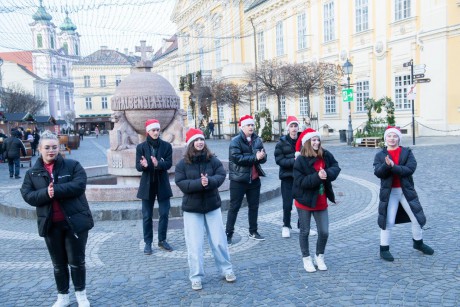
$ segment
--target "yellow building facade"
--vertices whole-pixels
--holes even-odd
[[[102,47],[101,49],[86,57],[73,65],[72,70],[75,88],[74,92],[76,121],[76,129],[82,127],[86,130],[93,131],[97,125],[100,130],[107,130],[111,129],[111,116],[112,112],[110,101],[117,87],[127,75],[131,74],[131,68],[135,65],[136,58],[119,52]]]
[[[367,98],[379,99],[385,96],[390,97],[395,104],[396,124],[409,134],[412,132],[412,101],[406,96],[413,86],[415,90],[414,108],[415,132],[419,136],[438,135],[460,135],[460,95],[455,89],[457,75],[460,69],[460,1],[454,0],[308,0],[262,0],[248,1],[226,0],[219,1],[189,0],[178,0],[171,19],[176,23],[178,46],[174,61],[168,63],[164,61],[154,69],[169,80],[178,91],[179,76],[200,70],[216,79],[230,80],[239,83],[247,83],[245,71],[254,67],[256,61],[275,59],[287,63],[298,63],[314,61],[328,62],[342,66],[347,59],[353,64],[353,72],[349,75],[355,98],[351,105],[353,129],[362,127],[367,118],[364,102]],[[347,128],[349,111],[348,104],[342,101],[341,90],[347,83],[346,76],[341,84],[319,96],[310,97],[312,113],[318,117],[318,127],[326,125],[336,131]],[[281,118],[286,115],[295,115],[301,118],[308,116],[305,112],[305,97],[288,97],[283,101]],[[280,117],[275,97],[258,96],[258,108],[267,107],[275,118]],[[430,82],[412,84],[411,69],[407,64],[412,60],[415,69],[414,73]],[[224,115],[224,131],[230,129],[231,109],[220,110]],[[188,94],[183,91],[180,96],[185,110],[188,106]],[[249,106],[239,108],[239,117],[249,112]],[[215,108],[211,118],[216,118]]]

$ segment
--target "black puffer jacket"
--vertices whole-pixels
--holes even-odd
[[[260,165],[267,161],[267,155],[261,160],[257,160],[256,153],[261,150],[264,149],[262,141],[255,133],[251,135],[252,145],[250,145],[242,131],[240,131],[239,135],[235,136],[231,141],[229,149],[229,179],[235,181],[245,183],[251,183],[252,166],[256,166],[259,176],[266,176]]]
[[[54,184],[54,198],[59,202],[66,219],[72,231],[76,234],[89,230],[94,226],[93,220],[85,194],[87,178],[86,173],[80,163],[74,160],[64,159],[58,154],[53,170]],[[40,157],[31,169],[28,170],[25,176],[24,181],[20,190],[23,198],[30,205],[36,207],[38,229],[40,237],[46,236],[52,223],[52,200],[49,196],[47,191],[51,178],[44,166],[43,161]]]
[[[388,203],[392,187],[393,177],[394,174],[400,177],[402,191],[409,204],[412,211],[421,227],[425,226],[426,220],[424,212],[414,187],[413,174],[416,170],[417,164],[416,160],[410,148],[405,147],[401,147],[401,151],[398,165],[395,164],[393,167],[387,165],[384,158],[389,154],[386,148],[376,154],[374,161],[374,174],[380,179],[381,183],[379,198],[378,221],[378,226],[385,231],[386,227],[387,211]],[[401,223],[410,222],[410,218],[400,204],[398,209],[395,223]]]
[[[215,210],[221,206],[221,201],[218,189],[223,183],[226,177],[226,173],[221,162],[214,156],[210,160],[206,160],[203,158],[198,158],[191,164],[186,163],[183,158],[176,166],[175,173],[175,181],[177,185],[184,194],[182,202],[182,210],[186,212],[205,213]],[[208,185],[204,188],[201,183],[201,174],[207,174],[208,180]]]
[[[274,153],[276,164],[280,166],[279,173],[279,180],[288,179],[293,179],[293,170],[295,159],[295,144],[296,140],[292,140],[292,138],[288,135],[284,135],[286,136],[282,136],[276,145]],[[299,131],[298,136],[301,135]]]
[[[24,145],[21,140],[17,137],[16,136],[12,136],[4,140],[3,147],[3,151],[4,157],[12,160],[20,158],[21,152],[23,156],[26,156],[26,150]]]
[[[317,159],[318,158],[312,157],[298,156],[295,162],[293,174],[294,178],[293,191],[293,198],[303,205],[313,208],[316,208],[317,200],[321,183],[324,183],[325,192],[327,197],[331,202],[335,203],[335,196],[332,187],[332,181],[336,180],[341,170],[333,155],[328,151],[323,149],[324,153],[323,157],[325,162],[325,170],[327,174],[327,179],[323,181],[319,177],[318,173],[313,166]]]

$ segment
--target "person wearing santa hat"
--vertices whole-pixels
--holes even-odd
[[[145,141],[137,145],[136,150],[136,169],[142,173],[139,189],[137,195],[142,201],[143,229],[144,241],[145,245],[143,254],[152,255],[153,229],[153,222],[152,224],[154,202],[157,198],[159,207],[158,240],[158,246],[167,251],[172,251],[171,246],[166,242],[170,204],[170,198],[173,196],[168,175],[168,171],[172,166],[172,145],[160,139],[160,124],[158,120],[154,119],[150,119],[146,121],[145,126],[147,137]]]
[[[266,240],[258,232],[258,213],[261,183],[260,177],[265,175],[260,165],[267,161],[267,157],[264,149],[263,142],[255,132],[255,123],[253,117],[249,115],[245,115],[239,119],[240,133],[232,139],[229,148],[229,168],[230,190],[230,206],[227,216],[226,231],[228,244],[232,244],[232,239],[234,231],[234,227],[241,204],[245,195],[248,203],[249,238],[256,240]]]
[[[296,142],[300,134],[299,129],[299,120],[294,116],[287,116],[286,127],[287,134],[281,137],[276,145],[274,153],[276,164],[279,165],[279,178],[281,181],[281,193],[283,201],[283,217],[282,238],[289,238],[291,229],[291,215],[293,200],[292,194],[293,180],[293,168],[295,160],[295,148]],[[315,235],[316,231],[310,229],[310,235]]]
[[[293,175],[294,179],[293,186],[293,191],[294,203],[298,211],[300,229],[299,242],[302,255],[304,268],[308,272],[316,272],[315,264],[321,271],[328,270],[324,260],[324,254],[329,232],[328,204],[327,199],[335,204],[335,197],[332,186],[332,181],[336,180],[341,170],[337,162],[332,154],[321,146],[321,138],[319,133],[313,129],[307,128],[302,132],[297,141],[296,146],[296,159],[294,165]],[[312,260],[309,250],[309,235],[311,219],[312,215],[314,217],[317,227],[318,236],[315,256]]]
[[[384,133],[384,139],[386,147],[376,154],[373,165],[374,167],[374,173],[381,181],[380,187],[378,215],[378,224],[381,229],[380,234],[380,257],[387,261],[395,261],[389,250],[391,235],[391,231],[395,223],[402,223],[411,222],[412,226],[413,248],[418,250],[427,255],[432,255],[435,251],[423,242],[422,228],[426,222],[426,218],[414,186],[413,175],[417,166],[416,160],[410,148],[401,146],[402,134],[398,127],[388,126]]]
[[[192,284],[192,290],[202,290],[202,279],[204,275],[204,259],[203,250],[205,229],[218,271],[227,282],[234,282],[236,277],[233,271],[222,221],[221,206],[221,200],[218,189],[223,183],[226,176],[226,172],[220,160],[210,151],[205,142],[204,134],[200,129],[190,128],[186,134],[187,150],[182,160],[175,167],[175,182],[183,193],[182,204],[185,240],[188,254],[189,278]]]

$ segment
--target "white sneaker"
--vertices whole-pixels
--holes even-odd
[[[314,265],[313,264],[311,256],[307,256],[309,257],[303,257],[303,259],[304,269],[308,272],[316,272],[316,269]]]
[[[288,227],[283,226],[282,229],[282,237],[285,238],[289,238],[290,236],[290,228]]]
[[[52,307],[65,307],[70,305],[70,303],[69,294],[58,294],[58,298],[56,302],[54,303]]]
[[[318,234],[316,230],[312,229],[310,229],[309,235],[312,236],[316,236]]]
[[[192,289],[195,290],[200,290],[202,289],[202,285],[201,281],[193,281],[192,284]]]
[[[314,261],[317,266],[319,270],[323,271],[327,270],[327,267],[324,261],[324,254],[320,254],[316,256]]]
[[[234,273],[232,272],[225,274],[225,278],[227,282],[232,282],[236,281],[236,277]]]
[[[90,303],[87,298],[86,291],[87,290],[82,290],[84,291],[75,291],[75,294],[77,302],[79,307],[90,307]]]

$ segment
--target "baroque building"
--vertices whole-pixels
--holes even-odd
[[[455,90],[456,72],[460,71],[460,61],[456,55],[460,53],[460,2],[445,0],[391,0],[387,1],[367,0],[233,0],[208,1],[199,0],[177,0],[171,19],[177,24],[177,49],[173,60],[154,63],[155,70],[170,80],[180,95],[183,108],[188,111],[189,92],[179,90],[179,76],[199,71],[215,80],[228,80],[243,84],[247,83],[245,71],[261,61],[275,59],[286,63],[327,62],[342,66],[347,60],[353,64],[353,72],[349,75],[355,98],[349,105],[343,102],[341,90],[349,85],[345,75],[342,84],[327,89],[320,95],[311,97],[311,112],[317,119],[317,127],[328,127],[327,131],[346,129],[350,110],[354,129],[362,127],[367,119],[364,104],[367,98],[390,97],[395,104],[396,123],[406,133],[412,133],[412,109],[414,113],[415,135],[437,135],[460,134],[460,94]],[[263,108],[269,109],[274,118],[282,118],[286,115],[295,115],[300,118],[308,117],[305,97],[300,94],[282,99],[280,115],[275,97],[257,95],[259,111]],[[221,111],[224,116],[224,133],[230,133],[232,112],[227,107]],[[250,109],[243,105],[238,111],[237,117],[247,113]],[[414,73],[421,81],[413,81],[410,62],[415,69]],[[217,110],[213,107],[212,118],[216,119]],[[407,96],[414,89],[417,94]]]

